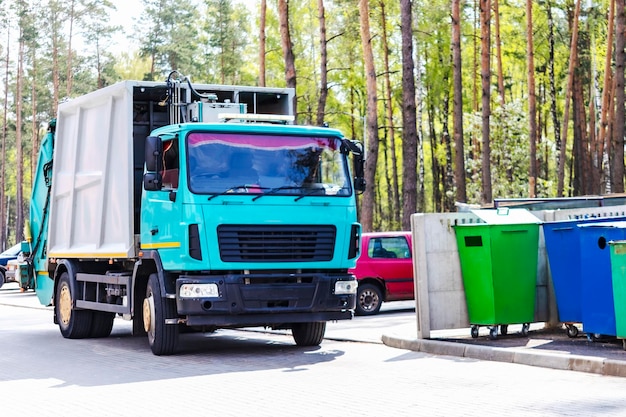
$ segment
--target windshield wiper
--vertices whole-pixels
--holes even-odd
[[[228,194],[232,191],[242,188],[246,189],[251,188],[262,190],[264,190],[268,188],[266,187],[262,187],[255,185],[247,184],[243,184],[241,185],[233,186],[227,189],[222,192],[211,195],[208,199],[208,201],[209,201],[216,197]],[[260,194],[254,197],[253,200],[255,200],[259,195],[263,195],[264,194]]]
[[[254,201],[264,196],[274,194],[280,191],[287,190],[302,189],[306,187],[300,186],[279,186],[281,187],[276,187],[271,189],[267,192],[265,193],[259,194],[252,199]],[[266,188],[261,188],[264,189]]]
[[[312,188],[307,192],[303,194],[300,195],[294,199],[294,201],[298,201],[303,198],[315,194],[326,195],[326,190],[323,188]]]

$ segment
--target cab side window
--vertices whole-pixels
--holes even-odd
[[[179,181],[179,161],[178,142],[175,140],[169,140],[163,142],[163,165],[164,169],[162,175],[163,180],[162,181],[164,188],[177,189]]]

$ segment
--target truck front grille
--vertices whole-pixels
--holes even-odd
[[[306,262],[323,261],[328,261],[332,259],[336,235],[336,228],[331,225],[305,225],[301,226],[279,225],[272,226],[256,225],[223,225],[218,227],[218,241],[221,260],[228,262],[293,262],[302,261]]]

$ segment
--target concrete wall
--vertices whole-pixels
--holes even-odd
[[[477,216],[470,212],[465,213],[417,213],[412,215],[411,222],[413,241],[413,257],[418,338],[429,338],[433,330],[465,328],[470,326],[455,234],[453,226],[459,224],[468,224],[480,222]],[[538,262],[535,321],[556,324],[558,319],[543,236],[542,230],[540,227]],[[626,205],[618,206],[554,210],[534,211],[531,213],[543,221],[569,220],[584,217],[626,217]]]

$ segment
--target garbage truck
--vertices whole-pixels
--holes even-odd
[[[310,346],[322,343],[327,322],[353,318],[357,281],[348,271],[359,257],[361,228],[357,220],[356,194],[364,189],[362,144],[332,128],[294,125],[294,89],[196,84],[174,71],[163,82],[123,81],[60,104],[41,146],[31,198],[30,219],[26,228],[17,280],[23,288],[33,287],[41,304],[54,306],[54,321],[65,339],[109,337],[115,317],[132,321],[132,335],[145,335],[154,355],[175,354],[181,332],[256,327],[290,330],[296,345]]]

